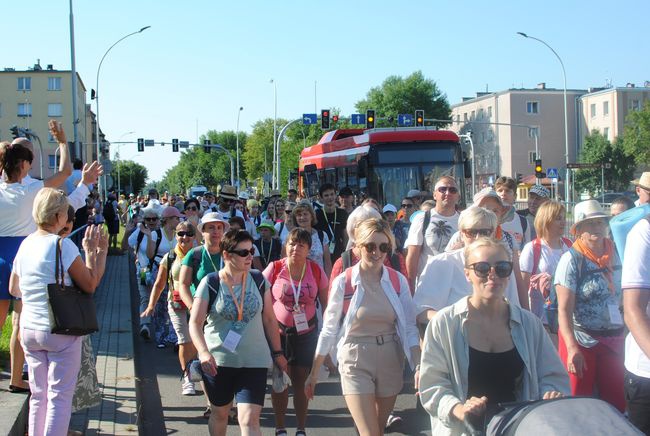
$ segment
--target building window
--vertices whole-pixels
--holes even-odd
[[[635,111],[639,111],[641,107],[640,106],[640,101],[635,99],[630,101],[630,110]]]
[[[18,77],[17,82],[17,90],[20,91],[30,91],[31,89],[31,77]]]
[[[494,133],[492,129],[488,130],[487,139],[489,142],[493,141],[494,137]]]
[[[48,90],[51,91],[61,91],[61,77],[48,77]]]
[[[492,106],[488,106],[487,111],[487,117],[490,118],[492,117]]]
[[[32,104],[30,103],[18,103],[18,111],[17,115],[20,117],[28,117],[32,116]]]
[[[610,102],[606,101],[604,102],[603,103],[603,116],[608,116],[609,114],[609,103]]]
[[[530,101],[526,103],[527,114],[538,114],[539,112],[539,102],[535,101]]]
[[[49,103],[48,106],[48,117],[59,117],[63,115],[62,112],[62,104],[60,103]]]
[[[594,103],[593,102],[590,106],[590,116],[591,118],[595,118],[596,116],[596,104]]]
[[[528,153],[529,163],[530,165],[534,165],[537,158],[536,152],[534,151],[529,151]]]
[[[478,119],[483,119],[484,115],[484,111],[483,108],[480,108],[478,112]]]
[[[464,115],[464,122],[467,122],[468,120],[468,115],[466,112],[462,115]]]
[[[48,157],[48,166],[51,170],[59,166],[60,162],[60,156],[59,154],[53,155],[55,154],[49,154]]]
[[[539,140],[539,127],[530,127],[528,130],[528,137],[532,139],[536,138],[536,136]]]
[[[475,111],[473,110],[471,111],[470,120],[474,121],[472,120],[475,120]]]
[[[605,139],[608,139],[609,141],[609,128],[607,127],[606,126],[603,130],[603,137],[604,135]]]

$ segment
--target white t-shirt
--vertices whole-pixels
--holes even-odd
[[[554,249],[548,246],[544,240],[541,240],[541,244],[540,257],[536,274],[543,273],[547,273],[553,276],[561,257],[570,248],[563,241],[562,247],[558,249]],[[534,260],[534,252],[533,245],[534,241],[530,241],[524,247],[519,258],[519,264],[521,272],[533,274]],[[546,324],[548,323],[544,309],[544,298],[540,291],[529,296],[530,302],[530,310],[542,320]]]
[[[503,223],[501,225],[502,230],[508,233],[513,237],[517,251],[521,251],[527,242],[531,241],[531,230],[527,220],[515,212],[511,220]],[[527,221],[526,230],[524,231],[522,224],[522,220]]]
[[[622,274],[622,287],[624,293],[626,289],[641,289],[650,292],[650,224],[647,219],[643,219],[634,225],[627,237],[625,249],[624,262]],[[640,377],[650,378],[650,358],[641,349],[630,332],[627,336],[625,344],[625,366],[628,371]],[[646,311],[650,317],[650,306],[647,306]]]
[[[431,209],[430,214],[431,217],[424,236],[422,235],[423,223],[426,213],[418,214],[413,220],[406,240],[404,246],[422,246],[421,255],[420,257],[418,271],[422,272],[429,259],[438,254],[443,253],[451,237],[458,229],[458,223],[459,215],[456,211],[452,216],[447,217],[439,214],[435,209]]]
[[[36,224],[32,216],[32,211],[35,198],[37,194],[44,186],[42,181],[34,181],[28,184],[16,183],[0,183],[0,236],[25,236],[29,235],[37,230]]]
[[[171,240],[168,240],[165,235],[165,231],[161,228],[161,233],[162,239],[155,258],[156,262],[160,263],[164,255],[168,253],[175,248],[177,242],[175,236],[172,236]],[[156,232],[151,232],[154,233]],[[157,239],[157,234],[156,237]]]
[[[137,262],[141,268],[146,268],[149,264],[149,260],[146,252],[148,235],[144,235],[136,253],[137,258]],[[129,236],[128,240],[129,246],[134,249],[136,248],[137,240],[140,233],[140,229],[138,228]],[[151,238],[154,244],[157,239],[157,232],[153,231],[151,233]],[[161,242],[161,246],[163,245],[164,241],[164,236]],[[163,255],[165,254],[163,251]],[[160,248],[159,251],[160,254]]]
[[[453,251],[442,253],[431,258],[427,263],[420,276],[420,280],[416,287],[413,300],[416,306],[416,315],[431,309],[438,311],[457,302],[462,298],[472,294],[472,285],[467,279],[464,272],[464,248]],[[519,306],[519,302],[514,272],[510,276],[505,292],[505,296],[510,302]]]
[[[51,327],[48,299],[47,285],[55,282],[56,242],[59,236],[52,234],[43,235],[37,234],[31,234],[21,243],[13,263],[13,270],[19,278],[19,283],[22,296],[23,307],[20,322],[22,327],[35,330],[50,331]],[[64,284],[73,285],[68,273],[68,269],[75,259],[80,256],[79,250],[70,239],[63,239],[62,248],[62,263],[64,271]]]
[[[275,224],[276,235],[279,237],[283,245],[286,241],[286,239],[289,233],[289,230],[285,222],[281,222]]]
[[[312,229],[312,245],[309,253],[307,257],[311,260],[315,262],[322,268],[324,268],[323,253],[323,245],[328,248],[329,240],[327,233],[323,232],[323,242],[320,241],[319,233],[316,229]]]

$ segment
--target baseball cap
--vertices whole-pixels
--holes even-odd
[[[390,212],[397,214],[397,210],[395,206],[389,203],[383,207],[383,213]]]
[[[410,190],[409,190],[406,196],[406,198],[411,198],[420,197],[421,195],[421,191],[416,189],[412,189]]]
[[[534,185],[534,186],[530,188],[529,193],[535,194],[541,197],[548,198],[550,197],[550,192],[548,189],[541,185]]]
[[[502,199],[498,195],[495,190],[489,187],[486,187],[474,195],[473,200],[473,204],[476,206],[480,206],[480,203],[487,198],[495,198],[502,207],[503,205]]]

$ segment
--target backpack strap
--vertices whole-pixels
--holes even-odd
[[[569,248],[571,248],[573,244],[573,242],[569,239],[565,237],[563,237],[561,238],[564,244]]]
[[[155,259],[157,255],[159,247],[160,247],[162,239],[162,231],[159,227],[159,229],[156,229],[157,240],[156,240],[154,253],[153,257],[149,259],[149,266],[150,266],[155,263]]]
[[[593,275],[605,272],[608,268],[599,268],[591,270],[588,270],[586,265],[587,263],[585,256],[573,247],[569,250],[574,258],[578,264],[578,276],[577,281],[576,288],[579,289],[587,278]]]
[[[343,270],[347,270],[351,265],[351,248],[350,250],[346,250],[341,254],[342,264]]]
[[[322,244],[324,248],[324,232],[320,229],[316,229],[318,234],[319,239],[321,243]]]
[[[278,233],[278,238],[281,235],[283,230],[285,226],[285,221],[283,221],[280,223],[280,227]]]
[[[533,267],[531,272],[531,276],[537,274],[540,260],[541,256],[541,238],[537,238],[533,240]]]
[[[137,241],[135,249],[136,255],[136,257],[139,250],[140,245],[142,242],[144,238],[145,234],[141,231],[139,231],[139,233],[137,237]]]
[[[351,277],[353,269],[349,268],[345,270],[345,286],[343,306],[343,318],[347,314],[349,307],[351,301],[357,288],[352,285]],[[401,289],[399,277],[397,271],[392,268],[384,266],[387,270],[389,275],[389,279],[393,288],[399,297]]]
[[[317,289],[320,284],[321,278],[321,269],[319,265],[317,263],[307,259],[307,261],[309,264],[311,269],[312,275],[316,283]]]
[[[390,263],[393,270],[401,272],[401,268],[399,256],[398,256],[397,252],[393,252],[390,257]]]
[[[192,267],[192,278],[193,282],[196,281],[197,276],[199,267],[201,263],[204,246],[200,245],[192,249],[192,259],[191,263]]]
[[[525,237],[525,234],[528,228],[528,220],[523,216],[519,214],[517,214],[520,220],[520,221],[522,228],[522,233]]]
[[[423,238],[424,238],[426,231],[430,223],[431,214],[430,210],[429,210],[425,212],[422,229],[422,234]]]
[[[212,272],[206,275],[209,294],[208,307],[208,313],[216,300],[220,287],[220,281],[219,272]],[[250,270],[250,273],[262,299],[262,311],[264,307],[264,296],[266,288],[263,274],[257,270]]]
[[[399,297],[401,289],[399,277],[396,270],[392,268],[388,267],[386,267],[387,270],[389,275],[389,279],[394,289]]]
[[[272,284],[274,284],[280,272],[283,265],[283,261],[282,260],[272,261],[273,267],[273,271],[271,281]]]
[[[166,264],[167,268],[167,280],[170,290],[174,289],[172,276],[171,273],[171,269],[172,265],[176,258],[176,254],[174,249],[171,249],[167,255],[167,260]]]

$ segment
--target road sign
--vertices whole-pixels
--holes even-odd
[[[547,169],[546,173],[548,178],[553,178],[557,179],[559,176],[558,169],[556,168],[547,168]]]
[[[366,115],[364,114],[352,114],[351,117],[351,124],[356,125],[365,125],[366,123]]]
[[[398,114],[398,125],[401,126],[412,126],[413,124],[413,115],[411,114]]]
[[[113,166],[112,161],[111,161],[108,159],[102,159],[101,162],[101,164],[103,168],[103,172],[104,174],[108,174],[113,170]]]
[[[189,141],[180,141],[179,144],[180,148],[189,148]]]
[[[568,163],[566,168],[573,169],[588,169],[601,168],[601,164],[599,163]]]
[[[313,113],[315,114],[308,113],[310,114],[303,114],[303,124],[305,125],[309,125],[316,124],[317,122],[317,114]]]
[[[155,144],[154,140],[152,139],[145,139],[144,144],[146,146],[154,146]]]

